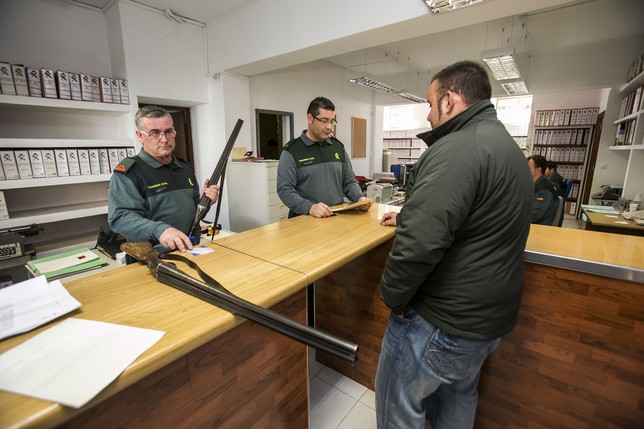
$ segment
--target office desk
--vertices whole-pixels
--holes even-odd
[[[588,210],[583,210],[585,215],[588,219],[588,222],[584,221],[583,226],[584,230],[605,232],[609,233],[635,235],[640,236],[644,236],[644,226],[638,225],[632,220],[625,219],[620,215],[609,214],[593,212]]]

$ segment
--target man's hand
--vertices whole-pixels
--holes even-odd
[[[389,212],[384,214],[380,222],[381,225],[388,226],[397,226],[397,220],[396,220],[398,213],[396,212]]]
[[[369,200],[369,203],[362,206],[358,207],[358,210],[363,211],[368,211],[372,205],[374,201],[366,197],[361,197],[358,201],[358,202],[366,200]]]
[[[164,247],[171,250],[177,249],[184,253],[187,250],[192,249],[192,244],[189,238],[183,233],[177,229],[173,227],[168,227],[161,235],[159,239],[160,244]]]
[[[324,203],[320,202],[320,203],[315,204],[311,207],[309,211],[309,215],[314,216],[312,217],[320,218],[332,216],[333,214],[330,208]]]
[[[207,178],[204,183],[203,188],[201,193],[202,197],[204,194],[210,199],[213,204],[217,201],[219,194],[219,186],[217,185],[213,185],[209,187],[208,188],[208,184],[209,180]]]

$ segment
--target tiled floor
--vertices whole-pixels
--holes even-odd
[[[345,377],[333,370],[318,363],[315,359],[315,351],[310,349],[309,356],[310,402],[311,410],[310,415],[311,429],[376,429],[375,400],[375,393],[363,386]]]
[[[376,429],[375,398],[375,393],[363,386],[322,365],[315,360],[315,350],[309,349],[309,365],[311,420],[311,429]],[[580,229],[580,221],[569,215],[565,215],[562,227],[576,229]]]

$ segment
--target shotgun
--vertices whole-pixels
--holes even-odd
[[[224,173],[228,159],[239,133],[243,123],[243,119],[238,119],[236,124],[221,155],[217,164],[206,186],[211,186],[215,184],[218,184]],[[198,202],[194,220],[187,236],[194,238],[194,244],[199,244],[201,235],[201,230],[200,223],[211,207],[212,201],[204,194]],[[219,199],[220,201],[223,191],[223,185],[219,192]]]

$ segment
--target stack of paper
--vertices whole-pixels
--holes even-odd
[[[43,275],[49,280],[60,278],[69,275],[75,274],[94,269],[96,269],[109,264],[103,259],[86,247],[75,250],[34,260],[27,262],[28,268],[35,276]]]
[[[80,307],[80,303],[70,295],[58,280],[48,283],[44,276],[41,276],[0,289],[0,308],[4,317],[0,317],[0,339],[29,331],[59,317]]]

